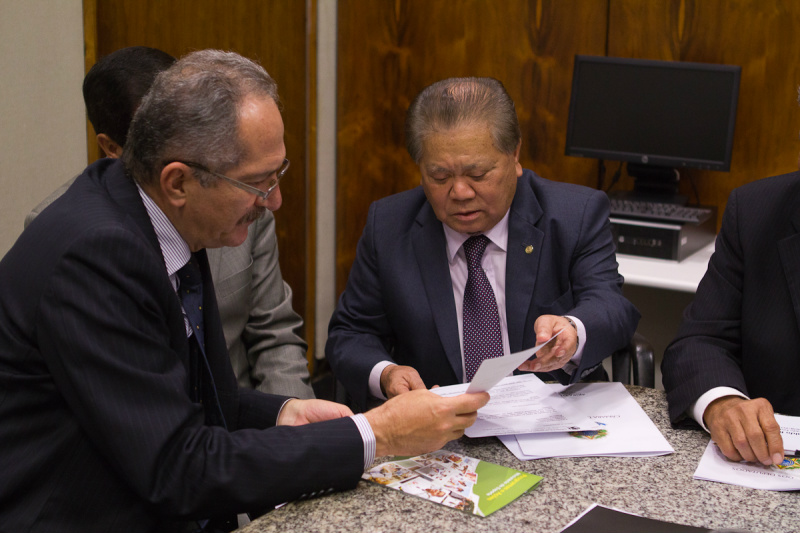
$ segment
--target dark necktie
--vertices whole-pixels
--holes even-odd
[[[202,306],[203,302],[202,283],[201,272],[196,259],[193,255],[190,260],[177,272],[179,281],[179,292],[185,313],[187,317],[194,336],[203,352],[205,351],[204,345],[205,341],[203,329],[203,311]]]
[[[226,426],[213,377],[206,357],[203,312],[203,285],[201,272],[196,257],[193,255],[189,262],[177,272],[179,283],[178,291],[184,311],[191,327],[192,334],[189,340],[190,359],[189,364],[190,394],[192,401],[203,404],[206,417],[206,423],[210,425]]]
[[[491,285],[481,266],[482,257],[489,240],[484,234],[468,238],[463,245],[468,265],[468,277],[464,292],[463,315],[463,338],[466,381],[469,383],[483,360],[504,355],[497,302]]]

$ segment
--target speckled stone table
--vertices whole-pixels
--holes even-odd
[[[676,451],[672,455],[643,458],[558,458],[519,462],[496,438],[462,439],[449,443],[445,448],[474,457],[540,475],[544,478],[538,487],[486,518],[471,516],[415,497],[362,481],[355,490],[290,504],[261,517],[243,529],[242,533],[293,532],[327,533],[338,532],[470,532],[505,532],[544,533],[557,532],[594,502],[652,518],[708,528],[735,528],[762,533],[800,532],[800,493],[766,491],[691,479],[709,438],[703,431],[671,429],[667,416],[664,391],[629,385],[628,389],[645,410]]]

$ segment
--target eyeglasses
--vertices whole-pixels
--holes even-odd
[[[240,189],[253,194],[265,201],[272,192],[279,184],[281,180],[289,169],[290,163],[289,159],[285,158],[282,165],[273,178],[267,180],[268,187],[266,191],[260,189],[231,178],[219,173],[212,171],[205,166],[197,163],[187,161],[175,160],[174,162],[180,163],[192,168],[208,173],[215,177],[223,180]]]

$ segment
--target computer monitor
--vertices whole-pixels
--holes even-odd
[[[684,167],[725,171],[730,169],[741,67],[729,65],[578,55],[575,58],[566,145],[566,155],[627,162],[628,174],[636,177],[635,192],[666,197],[677,194],[678,180],[677,169]]]

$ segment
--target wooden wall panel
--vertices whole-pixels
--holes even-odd
[[[416,0],[339,0],[338,101],[337,126],[337,292],[343,291],[371,201],[419,185],[419,173],[405,150],[403,128],[405,113],[412,98],[429,83],[451,76],[492,76],[501,80],[516,103],[523,133],[522,164],[548,178],[595,186],[597,162],[563,156],[573,60],[574,54],[605,54],[608,0],[504,0],[500,3],[482,0],[438,1]]]
[[[702,171],[691,169],[682,172],[681,192],[694,199],[688,178],[695,180],[702,203],[718,206],[720,220],[730,191],[737,186],[768,176],[796,170],[799,146],[797,133],[800,128],[800,109],[797,103],[797,88],[800,81],[800,65],[796,57],[800,42],[800,3],[782,0],[664,0],[652,1],[630,0],[610,0],[608,56],[733,64],[742,66],[742,71],[735,138],[730,172]],[[625,188],[632,187],[632,181],[624,181]]]
[[[283,205],[275,215],[283,276],[294,290],[293,308],[305,318],[307,291],[313,293],[313,287],[308,284],[306,266],[314,257],[306,258],[309,231],[307,199],[307,78],[307,3],[294,0],[238,0],[234,2],[221,0],[87,0],[96,5],[97,39],[97,58],[123,47],[137,45],[156,47],[178,57],[192,50],[215,48],[230,50],[259,61],[277,82],[283,103],[283,118],[285,123],[287,154],[293,166],[281,186]],[[306,327],[308,333],[313,332],[313,327]]]

